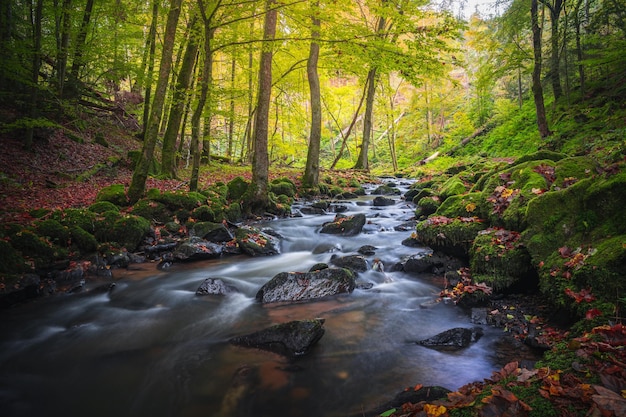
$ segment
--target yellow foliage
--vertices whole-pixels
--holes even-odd
[[[424,407],[424,411],[426,412],[428,417],[437,417],[441,416],[447,412],[447,410],[445,406],[439,405],[426,404]]]

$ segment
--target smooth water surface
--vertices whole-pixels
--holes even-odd
[[[373,271],[359,274],[358,281],[375,283],[373,288],[323,300],[296,304],[261,305],[253,298],[260,287],[277,273],[285,271],[305,271],[317,262],[330,262],[331,256],[353,255],[361,245],[377,246],[376,254],[388,267],[409,255],[428,250],[400,245],[412,232],[396,232],[394,227],[413,217],[414,207],[397,197],[397,204],[389,207],[372,207],[372,195],[353,201],[341,203],[348,206],[348,214],[365,213],[369,220],[360,236],[344,237],[317,233],[324,222],[332,220],[334,214],[277,220],[260,226],[274,228],[283,238],[281,255],[267,258],[231,257],[190,264],[176,264],[167,271],[159,271],[150,263],[116,275],[117,285],[110,294],[77,294],[52,297],[0,312],[0,413],[4,416],[231,416],[281,416],[324,417],[352,415],[387,401],[404,388],[418,383],[455,389],[468,382],[488,377],[497,367],[491,355],[491,344],[498,335],[489,329],[479,342],[460,352],[439,352],[413,343],[453,327],[472,327],[466,314],[452,306],[432,303],[441,289],[423,277],[397,272],[385,272],[392,282],[385,282],[384,274]],[[293,361],[268,352],[232,346],[227,339],[284,321],[324,317],[326,333],[310,353]],[[240,295],[196,297],[195,289],[208,277],[221,278],[241,291]]]

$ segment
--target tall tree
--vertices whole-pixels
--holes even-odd
[[[303,178],[303,186],[308,188],[317,187],[319,182],[319,168],[322,116],[320,84],[318,72],[318,64],[320,48],[319,42],[321,22],[319,16],[319,0],[314,0],[312,6],[311,24],[312,23],[310,48],[309,55],[307,62],[307,72],[310,94],[311,116],[311,122],[308,149],[305,172]]]
[[[245,200],[246,204],[244,208],[247,213],[258,214],[265,212],[270,205],[269,194],[269,170],[268,137],[269,115],[272,81],[272,62],[277,23],[277,10],[275,6],[275,0],[266,0],[263,37],[263,44],[260,61],[259,74],[259,85],[254,126],[254,150],[252,160],[252,181],[246,192]]]
[[[551,32],[550,78],[555,100],[557,100],[562,96],[563,92],[561,85],[560,68],[559,26],[561,13],[564,7],[565,0],[540,0],[548,9],[550,14]]]
[[[162,172],[166,177],[173,178],[177,178],[176,151],[176,142],[180,128],[185,108],[185,104],[189,99],[188,91],[190,86],[195,63],[198,54],[199,44],[199,38],[196,25],[199,20],[194,13],[189,24],[191,29],[189,32],[189,37],[179,71],[172,99],[173,102],[169,112],[166,130],[163,137],[162,158]]]
[[[33,29],[32,67],[31,71],[30,102],[30,109],[29,111],[31,119],[36,119],[38,111],[39,81],[39,73],[41,65],[42,20],[43,0],[37,0],[34,12],[31,8],[31,14],[30,18]],[[34,126],[31,124],[27,130],[24,147],[28,150],[30,150],[32,146],[34,131],[33,132]]]
[[[150,166],[152,164],[161,121],[161,117],[165,101],[171,67],[172,67],[172,58],[175,41],[176,30],[181,10],[182,0],[170,0],[170,7],[167,20],[159,71],[159,76],[151,109],[149,122],[145,134],[141,157],[139,159],[134,171],[131,183],[128,190],[128,197],[131,203],[134,203],[140,199],[144,192]]]
[[[542,63],[542,54],[541,29],[539,25],[538,0],[531,0],[531,19],[533,38],[534,66],[532,77],[532,91],[536,109],[537,123],[541,138],[545,138],[551,135],[546,116],[543,93],[543,88],[541,83]]]

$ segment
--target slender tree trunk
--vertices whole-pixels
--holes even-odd
[[[269,171],[268,138],[269,113],[272,82],[273,41],[275,37],[277,22],[277,11],[274,7],[276,0],[266,0],[266,8],[264,24],[263,47],[261,54],[259,74],[259,86],[254,127],[254,151],[252,161],[252,181],[246,195],[246,204],[245,211],[252,214],[260,214],[266,211],[269,206]]]
[[[176,143],[184,111],[195,62],[197,58],[199,46],[197,37],[194,32],[193,28],[197,25],[198,19],[195,15],[189,24],[192,29],[189,38],[184,54],[178,76],[173,96],[173,102],[169,114],[166,131],[163,138],[162,161],[162,174],[169,178],[177,178],[176,153]]]
[[[80,70],[85,66],[84,52],[89,25],[94,4],[94,0],[87,0],[80,29],[76,41],[72,65],[69,78],[72,85],[72,89],[75,94],[79,91],[78,80],[79,80]]]
[[[522,77],[521,66],[517,68],[517,77],[518,97],[518,103],[520,110],[523,106],[523,96],[522,81]]]
[[[365,106],[363,130],[363,138],[360,150],[359,155],[353,169],[369,170],[368,155],[369,146],[372,134],[373,118],[373,110],[375,102],[375,96],[377,72],[376,67],[369,70],[367,78],[367,94],[365,102]]]
[[[307,156],[306,165],[303,181],[303,186],[310,188],[319,186],[319,168],[322,116],[320,84],[317,67],[318,63],[320,47],[318,41],[320,34],[320,30],[321,22],[318,14],[319,6],[319,0],[315,0],[312,5],[313,7],[313,14],[311,18],[312,26],[310,50],[307,65],[307,73],[310,92],[311,112],[311,124]]]
[[[367,79],[364,88],[363,93],[361,97],[356,110],[352,119],[351,123],[346,132],[345,135],[341,132],[343,139],[341,144],[340,149],[331,165],[330,170],[334,169],[336,165],[341,158],[346,147],[349,136],[350,137],[352,130],[356,124],[359,119],[359,114],[364,101],[367,94],[369,84]]]
[[[534,67],[532,77],[532,90],[536,109],[537,123],[540,135],[543,138],[549,137],[551,133],[549,129],[545,111],[543,92],[541,81],[542,64],[541,43],[541,30],[539,26],[538,11],[538,0],[531,0],[531,16],[533,39]]]
[[[550,10],[551,14],[551,45],[552,49],[551,60],[551,77],[553,92],[556,101],[562,97],[563,93],[560,76],[560,67],[559,28],[560,16],[563,6],[564,0],[554,0],[553,6]]]
[[[254,128],[253,123],[254,123],[253,90],[254,79],[253,78],[254,71],[253,70],[253,47],[251,43],[248,50],[248,119],[246,127],[246,133],[243,138],[246,143],[242,143],[242,160],[249,162],[251,161],[251,157],[254,150],[254,144],[252,140],[252,132]],[[251,21],[250,28],[250,36],[252,36],[254,31],[254,21]]]
[[[147,73],[144,78],[145,86],[143,122],[142,138],[144,138],[149,122],[150,109],[152,104],[151,100],[154,69],[154,65],[156,49],[156,34],[158,18],[159,4],[159,0],[153,0],[152,17],[148,38],[149,49],[148,66]]]
[[[396,126],[397,122],[394,118],[394,97],[392,94],[389,98],[390,107],[389,118],[390,125],[388,139],[390,154],[392,160],[392,164],[394,171],[398,170],[395,142],[396,136]],[[401,117],[405,114],[403,112],[400,117]]]
[[[33,120],[38,116],[39,76],[39,72],[41,65],[41,49],[42,27],[42,22],[43,0],[38,0],[35,6],[34,15],[31,8],[31,22],[33,29],[33,43],[31,77],[29,115]],[[25,141],[24,146],[26,150],[31,150],[33,141],[34,127],[30,126],[27,130],[25,137]]]
[[[585,81],[585,71],[584,66],[582,63],[584,57],[582,47],[581,35],[580,8],[582,4],[583,0],[578,0],[575,7],[574,15],[575,20],[576,42],[576,49],[578,65],[579,80],[580,84],[581,95],[584,100],[585,94],[585,89],[586,85]]]
[[[128,196],[132,205],[141,198],[145,190],[145,184],[148,176],[149,168],[153,160],[161,118],[162,111],[164,106],[170,72],[172,65],[172,58],[175,41],[176,30],[181,10],[181,6],[182,0],[171,0],[170,5],[164,38],[163,47],[158,79],[148,125],[146,131],[143,146],[142,155],[134,171],[131,183],[128,190]]]
[[[236,65],[236,61],[234,55],[231,59],[231,80],[230,87],[231,91],[230,96],[230,104],[228,124],[228,140],[226,154],[227,158],[230,160],[232,157],[234,141],[235,109],[235,97]]]
[[[62,7],[62,12],[60,20],[60,30],[57,57],[57,93],[62,99],[64,95],[64,87],[65,83],[68,57],[69,40],[70,38],[71,16],[71,0],[63,0]]]

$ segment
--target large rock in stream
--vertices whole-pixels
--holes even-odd
[[[216,258],[221,256],[223,248],[221,245],[211,242],[205,240],[196,236],[193,236],[181,243],[173,253],[173,259],[177,261],[191,261]]]
[[[240,346],[256,348],[271,351],[285,356],[292,357],[300,356],[309,352],[313,345],[319,341],[325,332],[323,328],[324,319],[314,319],[310,320],[301,320],[278,324],[262,330],[247,335],[231,338],[230,343]]]
[[[359,234],[362,230],[366,222],[366,215],[359,213],[353,216],[336,215],[333,221],[325,223],[319,233],[338,234],[346,236],[351,236]]]
[[[254,257],[257,256],[270,256],[280,254],[280,240],[276,237],[252,227],[241,227],[235,230],[235,237],[239,246],[243,253]]]
[[[431,348],[445,350],[459,350],[468,347],[472,342],[476,342],[483,334],[483,329],[479,327],[475,327],[470,329],[466,328],[455,328],[447,330],[429,338],[416,342],[417,344]]]
[[[256,295],[256,299],[264,303],[269,303],[287,301],[299,301],[315,299],[343,293],[351,293],[356,287],[354,275],[351,271],[343,268],[328,268],[311,272],[282,272],[278,274],[260,288]]]

